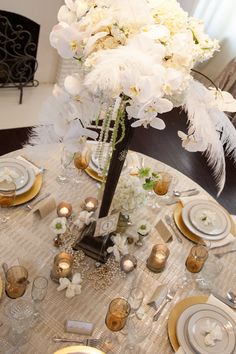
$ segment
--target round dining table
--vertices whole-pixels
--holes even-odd
[[[132,254],[137,258],[137,270],[125,275],[117,272],[110,283],[100,287],[98,281],[90,275],[93,270],[96,277],[96,261],[86,256],[76,270],[83,275],[81,294],[70,298],[65,298],[65,291],[57,291],[58,284],[51,280],[50,275],[53,265],[54,256],[61,250],[54,246],[53,240],[55,236],[50,228],[50,224],[57,215],[55,208],[48,214],[42,218],[36,213],[28,212],[26,203],[10,208],[10,219],[5,227],[1,230],[0,245],[0,255],[1,263],[7,263],[9,267],[17,262],[28,269],[30,283],[23,297],[31,302],[31,288],[33,279],[38,275],[48,278],[48,289],[47,294],[40,307],[40,319],[30,330],[29,342],[17,348],[18,352],[22,354],[52,354],[61,348],[66,347],[68,343],[54,343],[53,337],[65,337],[73,339],[86,338],[78,335],[65,332],[65,320],[75,320],[92,322],[95,326],[92,337],[97,338],[106,329],[105,318],[108,307],[112,299],[120,297],[128,297],[131,288],[135,286],[141,287],[144,293],[143,309],[148,316],[154,316],[155,309],[151,306],[147,305],[158,286],[164,285],[169,289],[175,287],[176,291],[174,298],[166,306],[158,320],[154,322],[150,334],[140,345],[141,353],[150,354],[169,354],[174,352],[168,337],[167,325],[170,313],[176,304],[180,301],[191,296],[209,295],[211,289],[203,289],[198,285],[195,277],[186,270],[185,262],[191,248],[195,244],[180,233],[173,224],[174,230],[166,225],[173,237],[171,242],[166,243],[170,252],[165,269],[159,273],[154,273],[147,268],[146,262],[154,244],[164,243],[161,233],[156,226],[161,219],[165,223],[165,215],[172,217],[178,203],[168,205],[164,202],[160,202],[158,207],[154,208],[147,205],[139,206],[132,215],[133,225],[126,230],[131,236],[136,234],[135,224],[139,221],[145,219],[153,226],[149,236],[145,238],[142,248],[131,245]],[[71,182],[60,185],[56,180],[60,170],[60,164],[61,146],[56,145],[29,147],[12,152],[3,157],[16,157],[20,155],[25,157],[37,165],[43,167],[42,177],[43,181],[39,193],[35,196],[35,200],[46,193],[50,193],[57,203],[67,200],[72,206],[74,215],[78,215],[81,210],[81,203],[88,197],[99,197],[100,193],[99,183],[87,175],[83,176],[81,183],[75,184]],[[175,178],[177,191],[195,188],[201,192],[197,197],[205,196],[214,201],[199,185],[178,171],[156,160],[135,152],[129,152],[130,156],[128,168],[140,167],[141,163],[155,170],[163,169],[171,173]],[[215,257],[215,262],[221,262],[223,268],[212,281],[212,287],[223,297],[229,289],[236,291],[235,253],[230,253],[220,260]],[[8,298],[4,292],[0,304],[1,337],[7,340],[10,323],[4,311],[7,304],[16,300]],[[122,354],[128,336],[119,331],[117,334],[120,344],[119,348],[113,350],[113,354]],[[210,255],[233,248],[232,243],[209,251]],[[176,233],[183,241],[178,243]],[[0,276],[4,279],[3,270]],[[157,204],[160,199],[156,198]]]

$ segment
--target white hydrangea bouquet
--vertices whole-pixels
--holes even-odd
[[[157,115],[170,111],[175,107],[183,107],[188,115],[188,134],[179,132],[183,147],[191,151],[205,152],[209,162],[214,168],[219,191],[223,188],[225,180],[225,165],[224,150],[236,160],[236,134],[235,129],[223,111],[236,111],[236,104],[231,95],[216,88],[207,88],[193,78],[192,73],[196,64],[208,60],[219,47],[217,42],[204,33],[202,21],[189,17],[176,0],[65,0],[65,4],[60,9],[58,15],[59,22],[53,29],[50,35],[51,44],[63,58],[76,60],[78,64],[76,72],[66,77],[63,88],[56,86],[54,91],[55,101],[53,107],[55,119],[54,124],[57,135],[66,140],[77,139],[79,135],[90,135],[86,127],[94,120],[104,120],[99,140],[105,142],[108,138],[108,132],[111,120],[115,121],[111,144],[113,151],[118,141],[122,139],[125,133],[125,118],[129,117],[132,127],[151,126],[160,130],[165,128],[165,122]],[[120,137],[116,137],[119,126],[124,134]]]

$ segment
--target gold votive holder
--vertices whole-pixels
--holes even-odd
[[[72,255],[63,251],[55,256],[52,270],[50,275],[52,280],[56,282],[59,282],[59,279],[62,278],[71,278],[72,274],[72,268],[74,259]]]
[[[64,217],[69,218],[71,216],[72,212],[72,205],[70,203],[63,201],[59,203],[57,207],[57,215],[60,217]]]
[[[123,256],[120,261],[120,266],[121,270],[125,272],[125,273],[129,273],[133,271],[137,266],[137,260],[133,255],[127,254]]]
[[[167,246],[163,244],[157,244],[153,246],[151,253],[147,260],[147,267],[152,271],[156,273],[163,271],[165,267],[167,259],[168,259],[169,255],[169,250]]]
[[[89,197],[84,200],[84,209],[88,211],[88,212],[95,211],[98,207],[98,200],[96,198],[92,197]]]
[[[202,268],[205,262],[208,257],[208,250],[206,246],[201,245],[197,245],[192,247],[186,260],[186,267],[189,272],[194,273],[199,273]]]

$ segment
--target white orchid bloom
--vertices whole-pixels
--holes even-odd
[[[89,9],[89,5],[87,1],[81,0],[77,0],[76,2],[75,0],[76,9],[76,13],[77,19],[81,19],[86,13]]]
[[[155,25],[148,27],[144,27],[142,30],[142,31],[144,35],[145,36],[152,39],[153,40],[158,40],[169,37],[170,35],[170,33],[167,27],[163,25]]]
[[[76,22],[77,18],[76,19],[76,14],[74,12],[70,11],[66,5],[64,5],[60,7],[57,17],[59,22],[64,22],[70,25],[71,24],[75,22]]]
[[[82,279],[80,273],[75,273],[73,276],[71,281],[67,278],[60,278],[59,281],[59,286],[57,289],[57,291],[61,291],[65,289],[66,289],[66,291],[65,296],[68,298],[72,298],[76,295],[82,294],[81,293],[81,285]]]
[[[16,171],[13,170],[8,168],[9,167],[4,167],[0,172],[0,182],[5,181],[9,182],[13,182],[13,180],[19,178],[19,176],[16,172]]]
[[[56,234],[62,234],[66,232],[67,226],[67,219],[64,217],[57,217],[59,218],[55,218],[52,222],[50,226],[51,230]]]
[[[77,31],[75,27],[64,22],[60,22],[60,23],[53,27],[53,29],[51,33],[50,34],[50,42],[52,46],[53,47],[57,49],[59,55],[64,58],[67,59],[72,59],[75,55],[79,56],[82,55],[82,42],[84,35],[80,32]]]
[[[171,95],[180,88],[183,83],[184,79],[184,75],[183,72],[180,71],[173,68],[167,68],[165,72],[165,74],[164,83],[162,88],[165,94],[167,95]]]
[[[108,247],[107,252],[109,253],[113,253],[116,261],[119,262],[121,257],[119,256],[122,255],[128,254],[127,236],[118,234],[116,236],[112,236],[111,238],[112,240],[114,245],[110,247]]]
[[[197,139],[194,134],[187,135],[181,131],[178,131],[177,135],[181,138],[182,142],[182,147],[188,151],[190,152],[205,151],[207,147],[207,143],[204,142],[201,138]]]
[[[157,114],[160,113],[164,113],[169,111],[173,109],[173,105],[169,100],[162,98],[156,98],[142,105],[134,103],[132,106],[132,104],[125,109],[130,117],[138,119],[136,122],[132,123],[132,127],[137,127],[143,125],[145,128],[149,125],[156,129],[162,130],[165,128],[165,124],[163,120],[159,118],[157,118]]]
[[[229,112],[236,112],[236,101],[232,95],[229,92],[223,91],[219,89],[213,88],[211,86],[210,91],[214,96],[214,98],[216,102],[217,107],[222,111]]]
[[[89,212],[85,210],[83,212],[82,210],[79,214],[79,217],[80,221],[84,223],[85,225],[89,225],[93,220],[92,216],[93,214],[93,212]]]

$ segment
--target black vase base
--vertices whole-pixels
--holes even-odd
[[[94,234],[96,226],[96,220],[89,225],[85,228],[81,234],[80,239],[75,242],[72,246],[73,250],[77,251],[80,249],[89,257],[97,261],[102,263],[106,263],[108,259],[110,254],[107,252],[107,248],[113,245],[113,243],[111,239],[112,234],[109,234],[104,236],[94,237]]]

